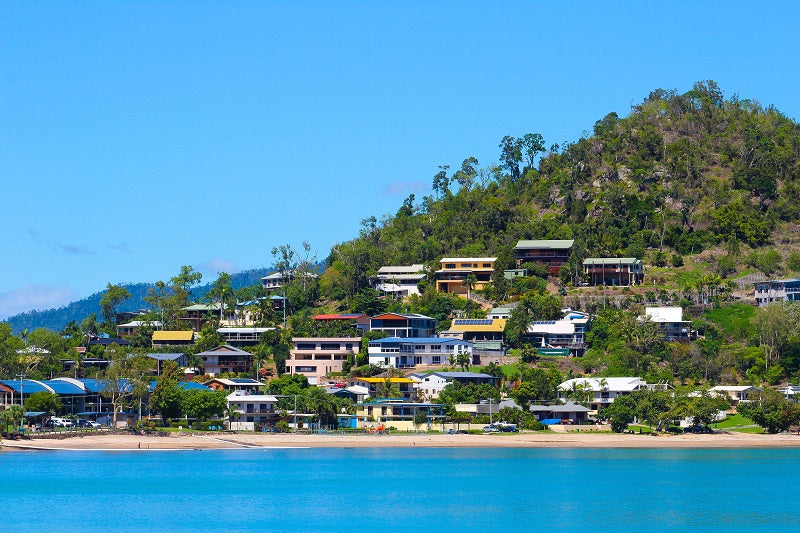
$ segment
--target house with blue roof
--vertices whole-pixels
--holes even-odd
[[[388,368],[412,368],[420,366],[439,366],[455,360],[460,355],[465,353],[469,355],[470,363],[473,363],[473,343],[458,339],[434,337],[390,337],[376,340],[370,342],[368,347],[369,363]]]

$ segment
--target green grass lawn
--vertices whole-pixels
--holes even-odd
[[[734,427],[745,426],[749,426],[754,425],[753,421],[739,414],[732,414],[734,415],[729,415],[726,419],[718,423],[714,423],[710,426],[714,429],[725,429]]]
[[[739,340],[747,339],[754,331],[752,320],[758,308],[750,305],[737,303],[731,305],[707,310],[703,314],[704,318],[718,325],[724,334],[729,337]]]
[[[760,427],[744,427],[742,428],[732,428],[728,431],[747,433],[756,434],[760,434],[764,433],[764,429]]]
[[[629,424],[627,430],[636,433],[641,433],[643,434],[652,433],[653,429],[649,426],[634,424]]]

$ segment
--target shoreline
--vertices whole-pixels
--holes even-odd
[[[554,433],[482,434],[434,434],[358,435],[236,434],[215,436],[187,433],[165,436],[96,434],[59,439],[3,440],[0,444],[1,451],[132,451],[136,452],[159,451],[187,451],[241,449],[371,448],[624,448],[654,448],[677,449],[700,448],[800,448],[800,436],[785,434],[755,434],[723,432],[712,434],[670,435],[657,436],[634,434],[592,433]]]

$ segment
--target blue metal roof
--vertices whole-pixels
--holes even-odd
[[[41,381],[53,390],[56,394],[63,395],[84,395],[87,393],[78,386],[65,381],[54,380]]]
[[[38,392],[50,392],[47,388],[33,380],[23,379],[22,382],[22,390],[23,394],[30,394]],[[0,383],[12,389],[16,393],[20,393],[20,380],[0,380]]]
[[[213,389],[202,384],[196,382],[192,382],[179,382],[178,387],[183,390],[201,390],[212,391]],[[149,384],[149,391],[153,392],[156,385],[157,381],[151,381]]]
[[[256,384],[261,385],[261,383],[253,379],[249,378],[231,378],[230,381],[231,381],[238,384]]]
[[[84,385],[87,391],[93,393],[99,393],[105,390],[105,384],[103,381],[96,379],[79,379]]]

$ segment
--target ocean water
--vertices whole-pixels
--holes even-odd
[[[508,530],[622,531],[659,530],[800,531],[800,449],[705,449],[701,450],[639,449],[432,449],[421,448],[317,449],[262,449],[149,452],[0,452],[0,531],[399,531]]]

